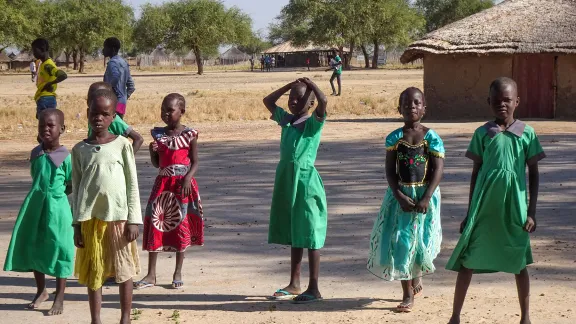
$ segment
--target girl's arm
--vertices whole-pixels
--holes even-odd
[[[190,143],[189,154],[188,156],[190,160],[190,169],[186,175],[183,179],[182,188],[182,196],[186,197],[191,194],[191,183],[192,179],[197,171],[198,167],[197,139],[195,136]]]
[[[299,81],[305,83],[314,93],[318,102],[318,105],[315,111],[318,118],[324,118],[326,115],[327,102],[327,98],[324,93],[320,90],[318,86],[308,78],[301,78],[303,79],[299,79]]]
[[[149,147],[149,151],[152,165],[156,168],[159,168],[159,155],[157,151],[157,145],[156,141],[154,141],[150,143]]]
[[[474,161],[473,169],[471,177],[469,195],[469,200],[467,212],[466,216],[460,227],[460,233],[462,233],[467,223],[469,212],[470,214],[470,208],[476,184],[477,178],[482,164],[483,163]]]
[[[396,164],[397,152],[394,150],[388,150],[386,156],[386,165],[385,167],[386,177],[389,187],[392,191],[396,199],[399,203],[401,207],[404,211],[412,211],[415,205],[414,201],[410,198],[405,195],[400,189],[398,182],[398,177],[396,171]]]
[[[132,129],[126,136],[132,140],[132,146],[135,154],[140,149],[144,141],[143,137],[137,132],[136,131]]]
[[[528,215],[527,221],[525,225],[525,230],[531,233],[535,231],[537,226],[536,217],[536,211],[537,201],[539,189],[539,176],[538,163],[528,164],[529,180],[529,198]]]
[[[122,150],[122,156],[124,163],[124,172],[126,187],[126,197],[128,213],[126,225],[135,224],[142,224],[142,220],[139,191],[136,166],[133,149],[131,145],[125,145]]]
[[[266,107],[270,112],[273,115],[275,111],[277,106],[276,103],[280,97],[290,90],[294,82],[290,82],[290,83],[275,91],[270,94],[263,99],[263,102]]]
[[[429,184],[424,194],[416,206],[416,211],[422,213],[426,213],[428,208],[429,202],[434,192],[438,186],[443,176],[444,159],[434,156],[430,156],[430,159],[432,171]]]

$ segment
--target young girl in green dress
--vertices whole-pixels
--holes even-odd
[[[414,301],[414,296],[422,293],[422,276],[432,274],[435,270],[433,262],[440,251],[442,237],[440,217],[441,198],[439,184],[443,174],[444,145],[441,139],[435,131],[424,126],[420,122],[426,111],[426,103],[422,91],[416,88],[409,88],[401,92],[398,109],[404,120],[404,126],[390,133],[386,139],[386,178],[389,185],[371,235],[369,259],[367,265],[368,270],[379,278],[390,281],[401,280],[403,292],[403,301],[396,307],[399,312],[411,312]]]
[[[460,323],[460,314],[473,273],[506,272],[515,274],[521,310],[521,324],[530,323],[529,314],[529,277],[526,265],[533,263],[529,236],[536,228],[536,211],[539,183],[538,161],[546,157],[533,128],[514,118],[514,112],[519,103],[516,83],[508,78],[499,78],[490,85],[489,103],[496,120],[487,123],[476,130],[465,155],[474,162],[471,180],[468,214],[460,226],[461,237],[446,267],[447,269],[459,272],[456,284],[451,324]],[[527,165],[529,176],[529,199],[527,199],[525,170]]]
[[[72,169],[70,153],[65,147],[60,145],[59,138],[65,132],[64,115],[59,109],[45,109],[39,113],[38,137],[41,141],[40,145],[33,149],[30,156],[31,172],[33,180],[31,189],[23,203],[15,223],[4,267],[4,271],[33,272],[37,287],[37,293],[32,302],[27,307],[31,309],[37,309],[43,301],[48,300],[49,296],[45,288],[45,274],[56,277],[57,287],[54,303],[48,314],[53,315],[60,315],[63,310],[64,293],[67,278],[73,273],[74,249],[72,218],[72,214],[67,196],[71,190],[70,186]]]
[[[279,89],[264,98],[264,104],[272,114],[271,118],[282,127],[280,151],[280,159],[277,168],[270,216],[269,235],[268,243],[287,245],[291,246],[291,274],[289,286],[278,290],[269,298],[276,300],[292,299],[296,303],[308,303],[318,301],[322,299],[318,286],[320,251],[325,242],[327,223],[327,210],[326,197],[322,181],[314,165],[326,116],[327,98],[317,86],[307,78],[302,78]],[[300,281],[300,270],[304,247],[308,249],[310,276],[308,289],[301,294]],[[290,113],[277,106],[278,99],[290,90],[288,102]],[[314,104],[315,97],[319,102],[312,116],[307,113]]]

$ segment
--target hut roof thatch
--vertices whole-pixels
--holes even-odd
[[[238,60],[247,60],[251,57],[249,55],[241,51],[237,48],[236,47],[232,47],[220,55],[219,59]]]
[[[401,62],[407,63],[423,57],[425,53],[442,54],[489,54],[494,53],[503,54],[526,53],[576,53],[576,2],[572,0],[507,0],[493,7],[448,25],[428,34],[422,39],[411,44],[402,55]]]
[[[3,51],[0,51],[0,63],[7,63],[11,61],[7,54]]]
[[[325,46],[320,46],[312,44],[308,44],[307,46],[294,46],[291,41],[287,41],[287,42],[277,45],[262,52],[262,54],[288,53],[307,52],[325,52],[335,50],[339,49],[335,47]],[[344,48],[344,52],[350,52],[349,48]]]

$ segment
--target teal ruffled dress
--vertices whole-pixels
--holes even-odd
[[[426,214],[403,211],[390,188],[386,192],[380,211],[373,228],[370,239],[370,250],[367,268],[371,273],[380,278],[388,281],[399,280],[409,280],[433,273],[435,269],[433,262],[440,251],[442,236],[440,215],[441,197],[439,186],[433,194]],[[423,141],[417,145],[412,145],[403,140],[403,131],[401,127],[387,136],[385,149],[397,151],[396,171],[398,175],[400,187],[403,193],[415,201],[420,200],[428,187],[428,180],[431,174],[430,157],[444,158],[445,151],[442,140],[435,131],[429,130],[425,136]]]

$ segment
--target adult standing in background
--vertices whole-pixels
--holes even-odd
[[[116,110],[117,115],[123,118],[126,112],[127,101],[135,90],[135,85],[130,73],[129,65],[118,53],[121,47],[121,41],[114,37],[110,37],[104,41],[103,56],[110,58],[104,76],[104,81],[110,84],[118,99]]]
[[[331,95],[334,96],[340,96],[341,94],[341,83],[342,65],[342,61],[340,57],[336,51],[333,51],[333,56],[330,61],[329,66],[330,64],[330,68],[326,70],[329,71],[333,71],[333,73],[330,79],[330,83],[332,90],[333,91]],[[335,78],[337,81],[338,87],[338,91],[337,93],[333,82]]]

